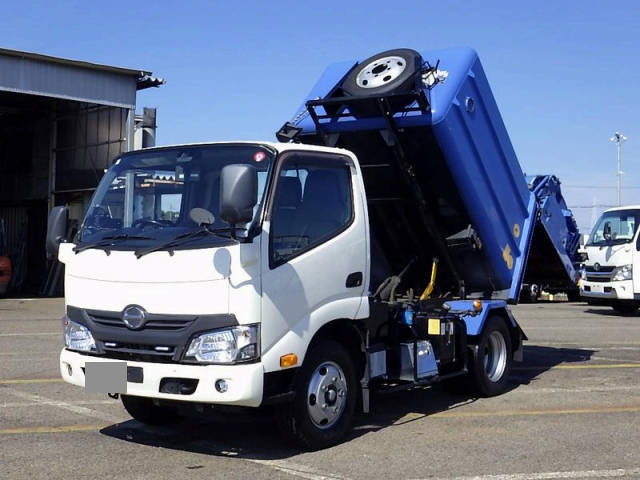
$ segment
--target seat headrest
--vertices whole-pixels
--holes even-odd
[[[317,170],[309,173],[306,179],[305,184],[304,196],[303,203],[318,202],[328,202],[345,203],[346,199],[345,192],[342,191],[338,175],[338,171]]]
[[[298,177],[280,177],[278,189],[278,208],[296,208],[300,205],[302,194],[302,188],[301,183]]]

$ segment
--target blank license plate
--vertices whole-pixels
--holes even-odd
[[[86,393],[127,393],[127,380],[128,374],[126,362],[85,362],[85,389]]]

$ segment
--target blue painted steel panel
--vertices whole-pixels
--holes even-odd
[[[534,212],[527,210],[534,206],[521,169],[477,55],[471,55],[472,50],[463,49],[464,54],[453,58],[469,68],[456,68],[444,84],[454,75],[455,81],[450,83],[448,88],[453,92],[451,85],[457,85],[455,97],[450,94],[443,100],[451,102],[447,109],[440,99],[435,105],[439,109],[434,121],[433,131],[449,165],[466,207],[482,240],[485,251],[500,283],[496,287],[502,289],[510,288],[514,280],[519,282],[514,268],[518,259],[527,255],[529,245],[527,240],[521,233],[530,227],[524,224],[532,221]],[[440,69],[450,70],[449,60],[441,57]],[[474,107],[472,111],[464,105],[467,98],[472,99]],[[438,60],[434,56],[428,60]]]

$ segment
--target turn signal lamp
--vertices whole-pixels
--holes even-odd
[[[473,306],[474,310],[479,313],[482,311],[483,305],[481,300],[477,299],[475,301],[474,299]]]
[[[287,354],[280,357],[280,366],[284,368],[289,367],[295,366],[298,362],[298,358],[296,354],[290,353],[291,354]]]

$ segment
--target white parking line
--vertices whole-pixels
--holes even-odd
[[[623,359],[607,357],[595,356],[591,356],[590,359],[591,360],[609,361],[614,362],[619,362],[636,363],[640,363],[640,361],[635,360],[631,359]]]
[[[41,406],[44,404],[41,402],[5,402],[0,404],[0,408],[16,408],[37,406]],[[74,401],[64,402],[70,405],[97,405],[114,404],[113,400],[87,400],[85,401]],[[51,403],[44,403],[48,405],[54,405]]]
[[[122,418],[113,415],[66,402],[53,400],[34,394],[25,392],[9,387],[3,387],[2,391],[23,399],[43,405],[53,406],[85,416],[99,419],[105,421],[116,423],[121,422]]]
[[[578,471],[565,471],[537,473],[526,473],[472,476],[452,477],[442,480],[542,480],[565,479],[603,478],[637,477],[640,473],[640,468],[632,468],[630,469],[596,470]]]
[[[283,460],[268,460],[250,459],[244,458],[244,460],[266,466],[289,475],[310,480],[348,480],[347,477],[337,475],[324,472],[310,466],[298,464]]]
[[[59,354],[61,350],[57,350],[49,351],[37,351],[39,352],[34,351],[29,355],[27,355],[23,352],[0,352],[0,357],[11,357],[20,356],[20,358],[28,359],[32,359],[37,356],[40,355]]]
[[[2,333],[1,332],[0,337],[21,337],[42,336],[62,336],[62,332],[35,332],[33,333]]]

